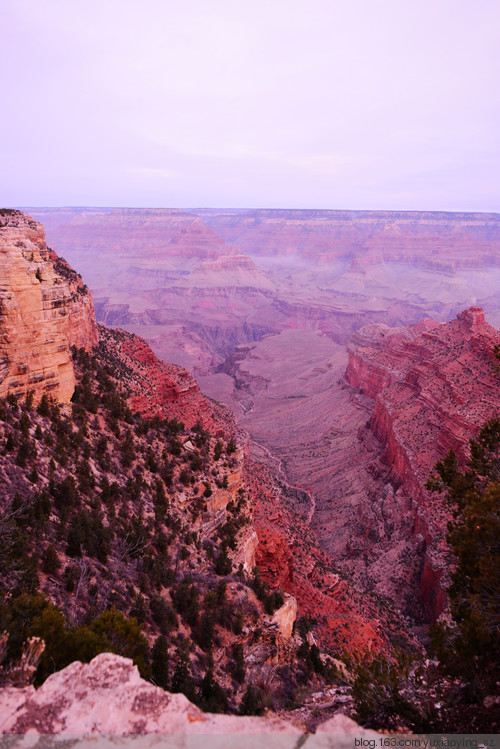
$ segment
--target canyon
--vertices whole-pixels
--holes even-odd
[[[394,605],[417,623],[437,618],[445,606],[448,560],[444,538],[447,515],[438,497],[430,498],[424,487],[436,461],[452,447],[464,462],[469,440],[497,408],[491,353],[498,340],[494,325],[500,323],[500,308],[496,291],[500,277],[500,214],[371,211],[88,209],[40,209],[33,213],[46,222],[49,241],[83,271],[94,294],[98,320],[143,335],[159,357],[185,366],[194,374],[204,393],[228,405],[249,437],[252,458],[269,469],[279,487],[282,506],[299,514],[342,574]],[[492,325],[486,325],[480,304]],[[454,381],[453,367],[462,379]]]
[[[192,637],[191,667],[199,683],[204,670],[221,681],[234,709],[243,702],[243,687],[233,679],[235,652],[243,652],[250,683],[261,683],[289,703],[288,678],[296,691],[305,673],[298,654],[321,646],[319,673],[337,674],[338,658],[392,654],[396,646],[419,652],[427,626],[447,610],[447,588],[454,561],[445,539],[450,510],[441,497],[425,488],[436,463],[452,449],[463,467],[467,459],[469,442],[498,410],[498,362],[500,332],[492,325],[500,311],[493,289],[497,276],[500,217],[495,214],[404,214],[383,212],[90,209],[34,210],[47,224],[47,246],[42,225],[19,211],[0,212],[1,394],[4,398],[0,473],[6,489],[4,515],[29,535],[41,533],[43,555],[58,562],[50,574],[34,555],[22,557],[26,580],[37,581],[74,626],[113,604],[141,619],[151,644],[177,605],[181,621],[169,646],[170,657],[182,660],[181,642]],[[214,577],[227,575],[225,632],[217,630],[213,661],[207,661],[201,629],[212,605]],[[58,506],[60,529],[43,519],[47,502],[61,503],[62,490],[69,493],[69,509]],[[187,596],[203,597],[205,610],[187,614],[177,602]],[[4,565],[1,584],[15,588],[17,576]],[[38,470],[28,473],[26,457],[36,454]],[[82,270],[84,281],[56,251]],[[137,562],[136,543],[147,552]],[[81,533],[101,539],[98,548]]]
[[[110,326],[119,326],[148,339],[158,357],[188,368],[195,375],[212,373],[237,346],[292,327],[324,331],[336,343],[346,344],[355,330],[369,322],[400,325],[412,324],[427,316],[445,322],[470,305],[482,305],[492,325],[500,324],[498,246],[500,239],[500,215],[373,211],[228,210],[118,209],[28,209],[29,213],[45,224],[49,245],[80,271],[93,293],[98,321]]]
[[[103,650],[133,656],[143,675],[151,676],[158,639],[164,638],[165,657],[186,669],[186,685],[179,689],[209,707],[235,712],[245,699],[245,690],[256,684],[253,710],[259,712],[257,698],[279,707],[294,702],[301,684],[313,680],[316,689],[325,687],[325,675],[337,672],[331,653],[391,651],[391,634],[405,638],[404,622],[398,621],[386,630],[382,607],[336,575],[328,557],[302,527],[299,515],[280,506],[274,477],[249,458],[248,438],[228,408],[203,396],[194,378],[179,366],[159,361],[148,344],[133,333],[97,326],[93,313],[92,298],[75,272],[44,244],[42,227],[27,215],[4,210],[0,244],[10,274],[1,294],[23,323],[22,338],[9,335],[13,323],[7,314],[0,321],[6,363],[17,359],[26,339],[43,349],[50,346],[57,332],[58,352],[46,349],[49,368],[59,363],[56,353],[64,352],[72,377],[55,388],[40,378],[37,391],[28,376],[23,387],[8,380],[0,407],[0,531],[4,542],[0,555],[0,587],[6,594],[0,606],[0,681],[23,683],[27,671],[41,680],[76,659],[88,660]],[[35,308],[30,290],[44,284],[62,291],[55,330],[53,306]],[[328,708],[353,710],[351,698],[330,686]],[[314,727],[314,705],[305,710],[299,703],[302,719]],[[45,643],[31,666],[30,643]],[[279,554],[287,555],[295,549],[286,575]],[[294,625],[309,616],[307,636]],[[41,280],[33,269],[32,262],[42,266]],[[208,702],[203,689],[220,700]],[[72,297],[70,283],[82,290]],[[327,616],[316,616],[320,605]],[[322,657],[316,643],[326,650]]]

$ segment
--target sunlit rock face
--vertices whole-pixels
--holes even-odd
[[[70,350],[71,345],[91,349],[97,342],[98,336],[91,296],[78,275],[46,246],[43,226],[30,217],[17,211],[0,211],[0,397],[9,394],[24,396],[32,390],[36,403],[45,392],[60,402],[69,402],[74,390],[75,380]]]

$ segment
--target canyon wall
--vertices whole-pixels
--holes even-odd
[[[74,345],[90,349],[97,344],[98,336],[91,295],[77,274],[46,247],[43,227],[31,218],[17,211],[2,210],[0,217],[0,397],[11,393],[17,396],[24,396],[32,390],[36,402],[47,392],[61,402],[68,402],[73,394],[75,380],[70,348]]]
[[[494,214],[427,212],[279,210],[263,210],[83,209],[34,209],[34,216],[48,222],[49,244],[82,272],[94,295],[98,320],[106,325],[123,327],[147,339],[158,356],[187,368],[196,375],[213,373],[236,345],[254,342],[263,335],[297,327],[324,331],[338,343],[346,344],[359,327],[370,322],[407,326],[427,316],[446,321],[468,305],[482,304],[495,324],[500,321],[500,307],[496,291],[500,282],[500,215]]]
[[[500,239],[500,214],[399,211],[286,210],[252,210],[233,212],[214,209],[197,212],[212,229],[227,242],[236,245],[249,255],[298,255],[302,257],[320,259],[324,262],[336,258],[345,258],[360,268],[387,261],[414,263],[436,269],[447,269],[500,263],[497,250]]]
[[[410,505],[413,517],[410,532],[415,537],[420,536],[425,552],[420,579],[420,589],[426,613],[435,619],[445,604],[444,588],[447,552],[444,540],[450,511],[437,496],[429,493],[425,487],[436,463],[452,449],[463,465],[467,457],[470,439],[476,437],[481,426],[498,413],[498,375],[495,370],[494,346],[500,345],[500,332],[486,322],[483,309],[472,307],[457,315],[456,320],[441,324],[428,320],[405,329],[373,325],[358,331],[350,345],[346,379],[353,388],[374,400],[369,426],[383,446],[383,461],[389,469],[389,477],[400,503]]]

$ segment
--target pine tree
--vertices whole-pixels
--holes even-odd
[[[449,625],[438,625],[431,630],[435,649],[450,673],[464,677],[477,698],[492,689],[500,678],[500,486],[500,419],[492,419],[484,425],[477,440],[471,440],[471,456],[465,469],[461,470],[454,454],[451,450],[444,460],[436,464],[437,475],[428,482],[428,489],[445,492],[445,498],[453,511],[453,521],[449,524],[447,538],[456,557],[456,565],[448,592],[453,623]]]
[[[201,708],[208,712],[226,712],[229,708],[226,693],[220,685],[215,679],[212,666],[210,666],[205,675],[202,681],[199,694],[198,702]]]
[[[167,641],[163,635],[160,635],[155,641],[152,650],[152,676],[154,683],[163,688],[164,689],[168,689],[169,667],[169,657]]]
[[[188,640],[184,640],[177,649],[176,656],[177,661],[172,680],[172,692],[182,692],[193,703],[196,699],[196,686],[191,674],[189,655],[189,647]]]

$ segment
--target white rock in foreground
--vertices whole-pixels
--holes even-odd
[[[161,734],[176,735],[178,739],[172,746],[187,747],[187,736],[194,734],[210,734],[218,736],[240,734],[244,736],[263,734],[281,734],[277,747],[295,747],[303,731],[277,716],[250,717],[204,713],[181,694],[171,694],[143,680],[130,659],[104,652],[87,664],[76,662],[49,677],[39,689],[8,687],[0,690],[0,732],[12,734],[63,734],[75,737]],[[321,725],[313,743],[324,748],[331,745],[335,734],[335,746],[342,746],[338,734],[342,733],[344,738],[356,736],[380,736],[371,731],[366,731],[345,716],[339,715]],[[238,746],[246,746],[246,742],[238,740]]]

